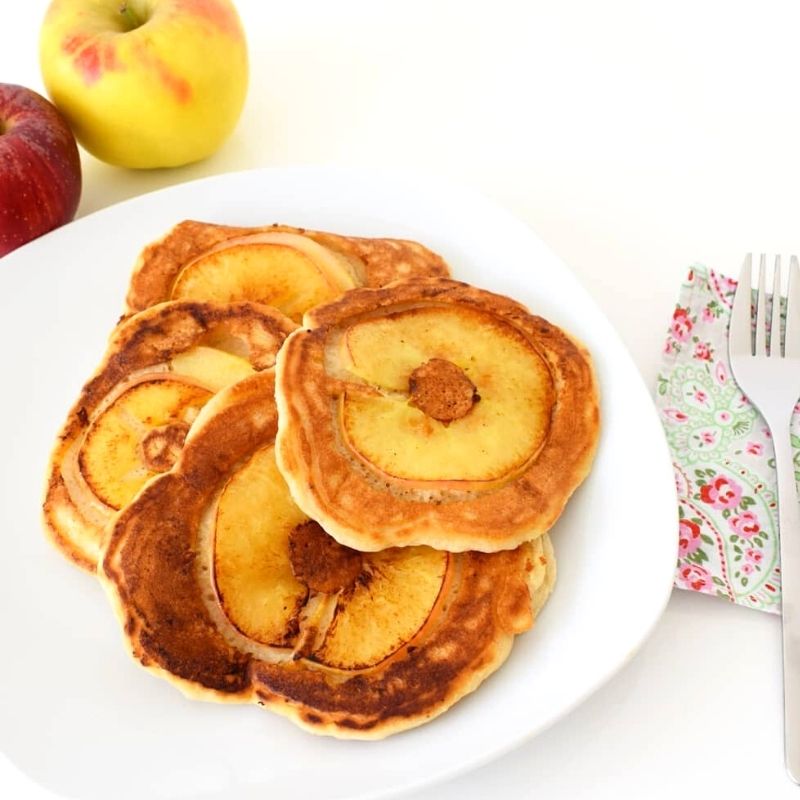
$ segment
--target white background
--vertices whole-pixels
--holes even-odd
[[[628,2],[457,2],[406,0],[401,3],[307,0],[301,3],[236,0],[251,44],[251,88],[243,116],[234,135],[217,155],[203,163],[178,170],[130,173],[85,158],[82,215],[142,192],[205,175],[258,166],[306,163],[409,166],[468,180],[526,220],[581,278],[621,334],[650,386],[656,373],[663,336],[686,265],[695,260],[735,274],[745,250],[800,251],[800,15],[794,3]],[[779,624],[773,617],[676,591],[658,628],[640,653],[614,680],[570,716],[511,755],[460,778],[415,795],[421,800],[494,797],[595,798],[673,798],[677,796],[798,796],[782,768]],[[36,40],[46,0],[4,1],[0,34],[0,80],[41,90]],[[13,799],[51,796],[29,785],[0,755],[0,791]],[[647,523],[631,547],[647,547]]]

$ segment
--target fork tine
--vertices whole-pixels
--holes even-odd
[[[754,352],[756,356],[767,356],[766,341],[767,320],[766,313],[766,293],[765,288],[766,258],[766,254],[761,254],[759,266],[758,291],[757,296],[755,326],[755,350]]]
[[[751,309],[752,261],[752,254],[747,254],[744,261],[739,278],[738,287],[735,293],[730,322],[729,346],[731,352],[749,356],[753,354]]]
[[[800,358],[800,267],[797,256],[792,256],[790,260],[789,280],[787,298],[784,349],[785,357]]]
[[[772,289],[772,306],[771,321],[770,344],[770,356],[781,357],[781,349],[781,255],[776,255]]]

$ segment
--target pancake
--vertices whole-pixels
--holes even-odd
[[[294,504],[275,464],[274,441],[277,425],[273,374],[263,371],[219,392],[201,411],[172,470],[153,479],[119,515],[110,530],[100,576],[120,620],[130,652],[146,668],[176,685],[190,697],[218,701],[260,703],[314,732],[345,738],[380,738],[434,718],[477,686],[506,659],[516,635],[531,627],[555,580],[555,562],[546,537],[499,554],[447,553],[427,547],[391,548],[378,553],[361,553],[338,544]]]
[[[590,355],[575,339],[513,300],[448,279],[398,283],[381,289],[359,289],[307,313],[301,328],[289,337],[278,356],[277,399],[279,407],[278,464],[296,504],[342,544],[365,552],[396,546],[426,545],[443,550],[496,552],[540,536],[554,524],[572,493],[589,472],[599,435],[598,393]]]
[[[187,432],[202,406],[220,389],[259,370],[274,368],[277,350],[295,326],[286,316],[271,308],[250,303],[220,304],[188,302],[171,302],[155,306],[123,322],[113,333],[101,365],[83,388],[60,433],[50,461],[44,508],[45,531],[66,556],[88,570],[95,571],[104,527],[152,476],[168,470],[177,458]]]
[[[223,302],[249,300],[275,306],[298,322],[309,308],[334,299],[347,290],[360,286],[381,286],[396,280],[449,275],[449,270],[442,258],[416,242],[404,240],[357,238],[279,225],[250,228],[228,226],[185,220],[172,228],[166,235],[143,250],[134,269],[126,302],[128,313],[137,312],[162,301],[180,299]]]

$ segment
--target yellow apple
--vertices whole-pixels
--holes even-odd
[[[247,90],[248,74],[247,45],[238,14],[230,0],[52,0],[43,22],[40,39],[40,62],[45,85],[52,100],[67,118],[81,144],[100,159],[116,165],[135,168],[171,167],[193,162],[211,155],[232,131],[241,112]]]

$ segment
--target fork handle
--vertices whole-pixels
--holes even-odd
[[[788,423],[784,429],[773,429],[773,440],[775,449],[778,486],[778,500],[781,570],[783,662],[784,695],[785,763],[789,775],[796,783],[800,783],[800,514],[794,469],[793,455]]]

